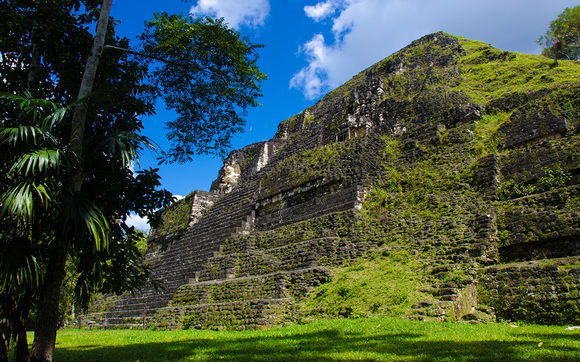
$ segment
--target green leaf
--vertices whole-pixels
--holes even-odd
[[[33,176],[53,170],[57,172],[61,166],[61,162],[63,158],[63,152],[59,149],[50,149],[46,148],[32,151],[21,155],[17,161],[13,165],[10,170],[10,174],[21,174],[26,177]]]
[[[5,290],[13,290],[21,288],[25,285],[33,288],[38,286],[40,282],[40,265],[32,241],[26,238],[13,238],[5,238],[1,239],[3,252],[0,256],[0,287]]]
[[[157,14],[141,38],[143,42],[143,52],[152,56],[156,59],[165,59],[165,62],[155,63],[150,79],[155,87],[154,95],[163,97],[168,108],[175,110],[178,115],[177,119],[167,123],[168,137],[171,142],[171,149],[161,157],[163,162],[189,162],[194,154],[207,154],[226,155],[229,148],[232,136],[243,129],[247,108],[258,105],[256,99],[261,96],[260,82],[267,78],[257,67],[258,50],[261,46],[251,44],[247,39],[225,25],[224,21],[208,18],[198,19],[193,22],[181,15]]]
[[[55,125],[60,124],[64,118],[65,115],[69,108],[70,107],[60,107],[62,108],[57,108],[54,112],[45,117],[42,123],[42,127],[44,130],[48,130],[52,129]]]
[[[66,197],[63,203],[64,210],[63,211],[65,219],[65,229],[77,236],[84,234],[89,236],[97,250],[107,250],[110,239],[110,230],[109,223],[100,209],[87,199],[81,193],[77,193],[71,196]]]
[[[4,128],[0,133],[0,144],[7,144],[12,147],[18,146],[22,144],[37,144],[47,136],[39,127],[20,125],[22,126]]]
[[[8,189],[5,193],[0,196],[0,201],[2,205],[0,207],[0,215],[11,215],[28,223],[33,220],[35,210],[38,208],[46,208],[49,202],[52,198],[50,188],[44,183],[38,180],[25,179],[14,187]]]

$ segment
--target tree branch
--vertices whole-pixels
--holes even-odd
[[[182,63],[176,62],[161,58],[148,54],[143,53],[124,48],[111,45],[105,45],[104,48],[107,49],[122,51],[131,54],[156,60],[167,64],[180,65],[181,67]]]

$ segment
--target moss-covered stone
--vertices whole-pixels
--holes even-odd
[[[578,292],[580,288],[580,270],[576,267],[566,267],[571,264],[577,266],[580,259],[576,256],[567,258],[508,264],[489,267],[484,270],[480,277],[480,299],[495,308],[495,312],[498,318],[504,320],[520,320],[532,323],[549,324],[580,324],[580,300]]]
[[[579,195],[580,169],[580,64],[563,60],[557,68],[545,57],[502,51],[480,42],[441,33],[427,35],[360,73],[303,112],[281,123],[273,139],[232,152],[212,188],[215,202],[188,227],[192,203],[185,200],[165,210],[165,223],[153,233],[168,238],[165,249],[149,251],[157,272],[168,286],[164,294],[148,291],[122,301],[115,316],[118,320],[143,318],[159,328],[191,327],[241,329],[325,316],[393,315],[430,320],[489,319],[494,310],[498,318],[543,323],[577,323],[578,313]],[[227,166],[234,170],[235,180],[225,183]]]
[[[160,212],[161,214],[159,225],[154,229],[152,238],[166,238],[184,231],[188,226],[189,223],[192,205],[192,198],[186,197],[170,205]]]

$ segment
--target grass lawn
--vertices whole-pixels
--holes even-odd
[[[331,320],[265,330],[243,331],[201,331],[191,330],[169,331],[129,330],[84,330],[66,329],[58,332],[55,361],[148,361],[179,360],[314,360],[318,361],[331,360],[479,360],[509,361],[526,360],[580,360],[580,330],[568,330],[561,326],[522,325],[516,328],[506,324],[473,324],[423,322],[383,318],[377,319]]]

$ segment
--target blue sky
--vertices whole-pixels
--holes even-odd
[[[576,6],[578,1],[562,0],[203,0],[185,2],[178,0],[150,0],[132,1],[114,0],[111,15],[118,20],[117,34],[127,37],[137,46],[136,38],[143,30],[145,22],[158,12],[178,13],[224,17],[227,23],[255,43],[266,45],[260,52],[259,66],[270,78],[263,83],[261,106],[248,111],[246,131],[234,138],[233,147],[240,148],[246,145],[272,138],[279,123],[313,104],[329,91],[345,82],[360,71],[389,55],[425,34],[441,30],[453,34],[487,42],[501,49],[529,53],[539,53],[540,49],[535,41],[564,8]],[[196,157],[190,164],[157,166],[155,155],[146,153],[141,156],[141,168],[160,167],[162,186],[177,195],[185,195],[194,190],[208,190],[222,163],[222,159],[205,156]],[[174,116],[160,105],[155,116],[144,119],[145,133],[162,147],[168,148],[163,124]],[[135,225],[144,229],[143,220],[134,219]]]

